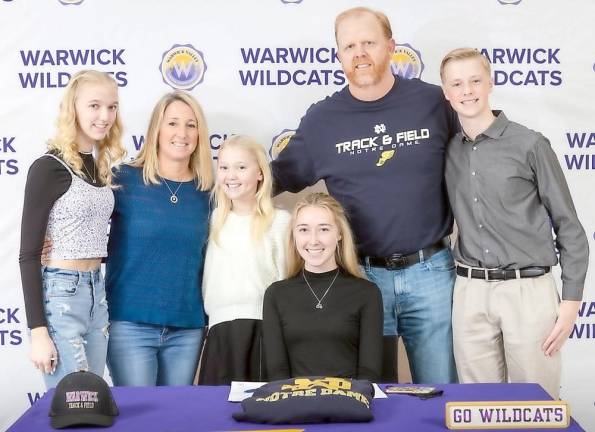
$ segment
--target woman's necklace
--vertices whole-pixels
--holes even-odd
[[[94,161],[93,164],[93,175],[92,177],[85,165],[85,161],[83,159],[83,163],[82,165],[89,178],[91,179],[93,184],[97,183],[96,182],[96,166]]]
[[[165,184],[171,195],[170,198],[170,202],[173,204],[177,204],[179,200],[177,196],[177,193],[181,186],[183,182],[180,182],[175,190],[173,192],[168,183],[163,177],[159,176],[161,179]]]
[[[315,308],[319,309],[323,309],[322,301],[326,296],[330,290],[338,276],[340,270],[338,269],[332,281],[324,293],[321,298],[318,297],[312,288],[305,275],[304,269],[302,269],[302,275],[310,291],[317,301]]]

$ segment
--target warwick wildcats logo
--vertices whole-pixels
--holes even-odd
[[[176,44],[163,54],[160,69],[164,82],[175,89],[190,90],[203,81],[204,75],[207,67],[204,61],[203,53],[199,51],[189,44],[183,45]]]
[[[289,143],[291,138],[295,134],[296,130],[286,129],[282,129],[284,130],[273,138],[271,146],[269,150],[270,155],[272,160],[275,160],[283,150]]]
[[[406,79],[420,78],[424,69],[424,64],[422,61],[420,52],[408,44],[400,44],[396,46],[391,59],[391,70],[394,75],[398,75]]]

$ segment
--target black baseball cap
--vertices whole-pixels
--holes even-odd
[[[69,374],[62,378],[56,387],[49,413],[52,427],[58,429],[76,425],[111,426],[119,412],[107,383],[99,376],[91,372],[80,371]]]

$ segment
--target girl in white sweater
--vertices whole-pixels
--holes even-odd
[[[237,135],[225,141],[221,147],[218,156],[216,185],[212,193],[216,207],[212,215],[210,236],[207,250],[202,287],[205,309],[209,319],[209,327],[199,366],[199,384],[212,385],[229,384],[232,380],[247,381],[266,381],[262,337],[262,309],[264,292],[270,284],[285,277],[285,247],[290,217],[288,212],[274,208],[271,197],[272,187],[272,178],[266,153],[260,144],[247,136]]]

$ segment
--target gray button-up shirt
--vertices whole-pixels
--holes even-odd
[[[544,136],[521,125],[509,121],[501,111],[489,128],[472,141],[459,132],[450,142],[447,149],[445,176],[449,198],[459,230],[454,252],[456,260],[468,266],[485,268],[518,269],[533,266],[553,266],[557,264],[555,246],[559,249],[563,285],[562,296],[563,300],[581,300],[588,263],[588,242],[583,228],[578,219],[563,172],[549,142]],[[556,235],[554,240],[552,234],[552,227]]]

